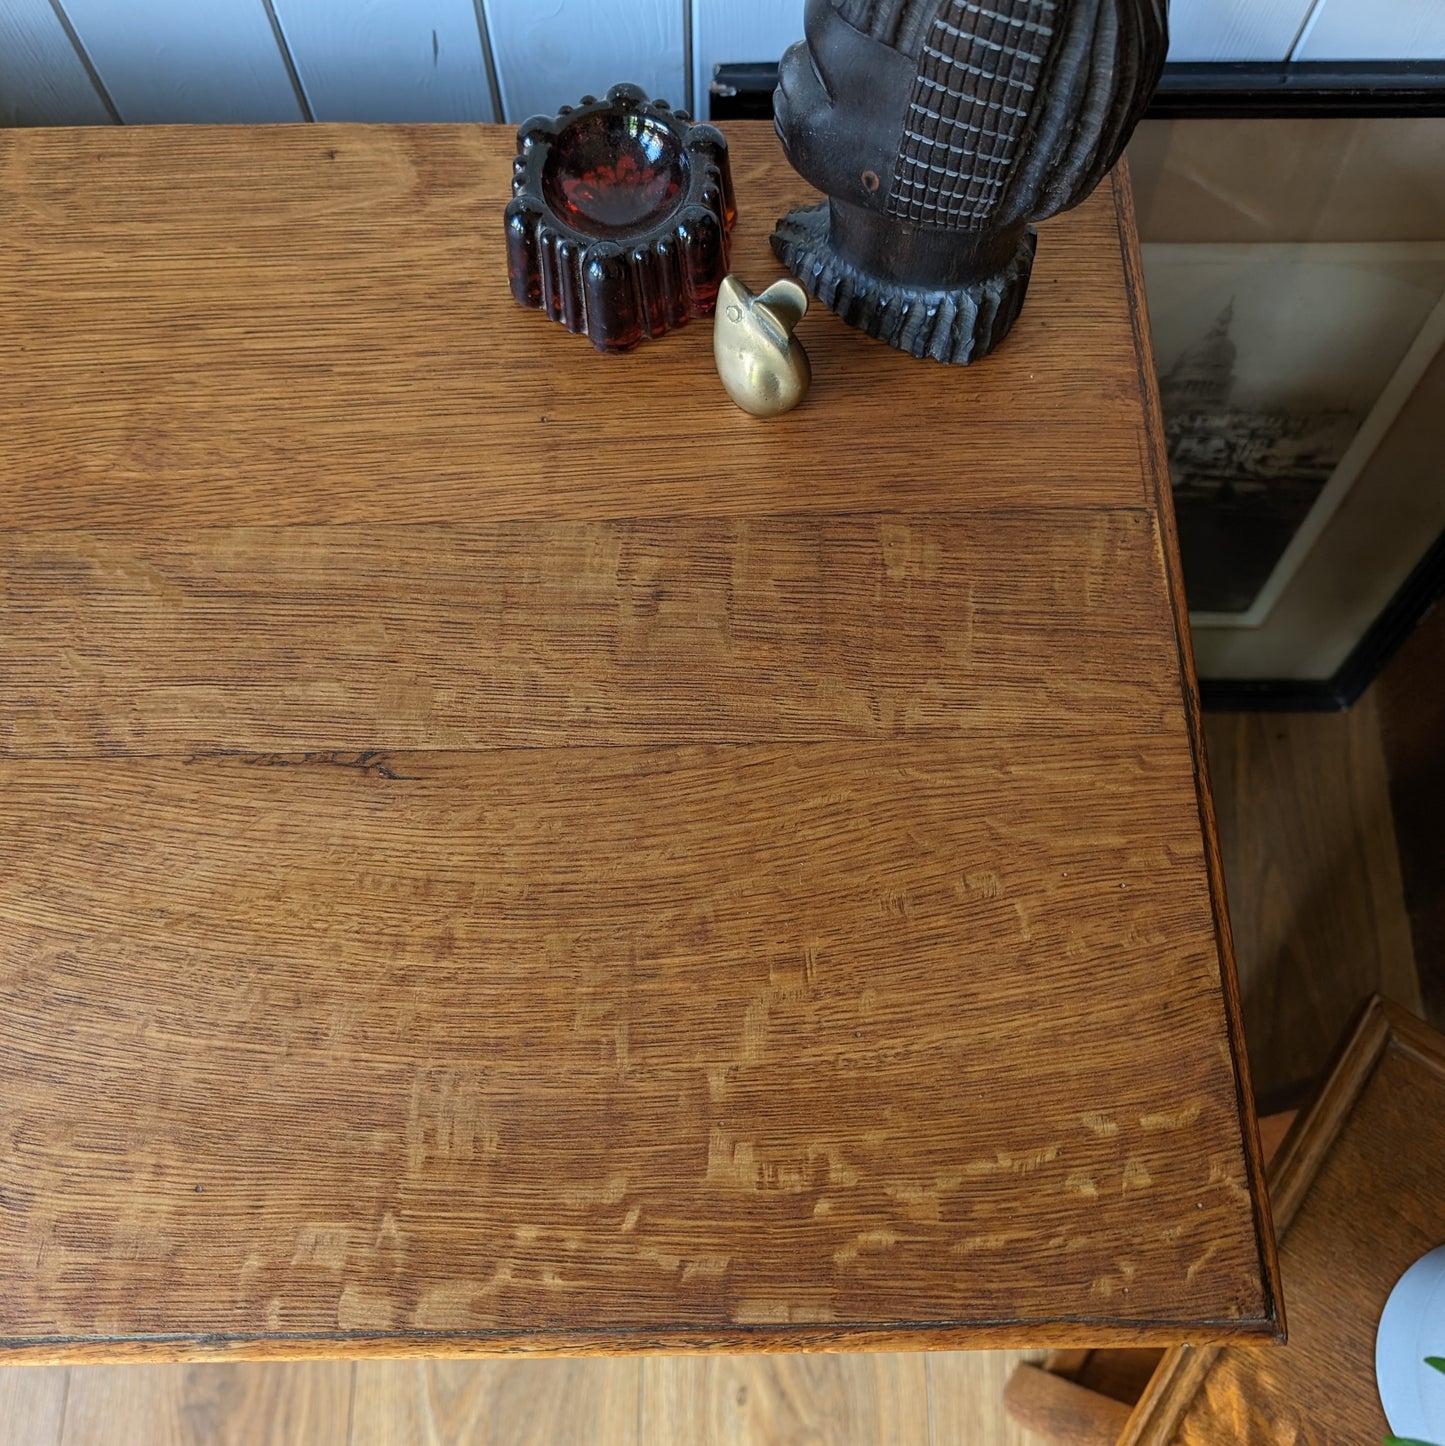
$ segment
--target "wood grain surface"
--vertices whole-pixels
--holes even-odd
[[[440,1446],[444,1443],[504,1443],[508,1446],[785,1446],[1032,1446],[1033,1439],[1003,1413],[1003,1388],[1010,1371],[1026,1359],[1017,1353],[976,1351],[959,1353],[625,1358],[577,1360],[361,1361],[354,1364],[241,1362],[221,1366],[13,1367],[0,1372],[0,1439],[22,1446],[62,1446],[94,1446],[205,1446],[261,1442],[303,1446],[342,1439],[354,1446]],[[336,1400],[334,1372],[341,1369],[352,1381],[349,1399]]]
[[[313,129],[0,136],[0,207],[21,221],[0,260],[0,295],[15,319],[0,440],[0,622],[0,1065],[0,1337],[14,1359],[62,1360],[1018,1345],[1271,1336],[1280,1322],[1233,976],[1127,204],[1117,183],[1046,233],[1032,308],[1000,357],[970,371],[919,366],[821,316],[808,321],[819,385],[806,408],[767,428],[724,402],[700,325],[617,362],[506,299],[495,245],[512,139],[499,129]],[[743,263],[761,273],[769,219],[795,193],[765,126],[735,131]]]
[[[14,1366],[0,1370],[0,1438],[30,1446],[60,1446],[70,1377],[68,1368]]]
[[[1130,1417],[1130,1406],[1080,1384],[1067,1376],[1026,1363],[1017,1368],[1006,1385],[1004,1399],[1009,1416],[1033,1437],[1052,1442],[1067,1442],[1069,1446],[1115,1446]]]
[[[510,191],[512,132],[475,126],[362,127],[323,126],[11,132],[0,136],[0,213],[8,222],[0,301],[7,319],[5,467],[0,472],[0,514],[13,529],[435,522],[815,513],[1146,505],[1139,380],[1110,186],[1046,231],[1028,311],[987,371],[920,366],[816,307],[800,333],[814,361],[814,391],[800,410],[768,425],[735,409],[716,379],[708,325],[687,327],[624,357],[603,358],[540,314],[518,310],[507,289],[501,215]],[[766,239],[778,214],[809,195],[783,162],[770,128],[755,122],[732,149],[741,210],[732,263],[756,287],[779,273]]]
[[[1439,1137],[1445,1113],[1445,1039],[1399,1008],[1376,1000],[1361,1018],[1317,1102],[1288,1138],[1272,1172],[1272,1201],[1281,1233],[1280,1261],[1290,1304],[1290,1342],[1282,1351],[1174,1350],[1166,1357],[1120,1440],[1120,1446],[1230,1446],[1240,1441],[1357,1442],[1381,1440],[1388,1432],[1374,1383],[1374,1336],[1387,1296],[1406,1268],[1445,1236],[1445,1153]]]
[[[695,1446],[732,1446],[755,1442],[870,1442],[880,1446],[910,1446],[930,1440],[928,1357],[915,1353],[848,1357],[825,1355],[775,1356],[682,1357],[647,1362],[644,1368],[644,1395],[640,1437],[645,1446],[668,1446],[683,1440]]]
[[[1187,765],[1167,737],[1129,743],[1095,737],[1059,758],[1024,743],[973,750],[937,744],[503,750],[498,753],[0,764],[0,917],[7,943],[0,1078],[10,1102],[3,1137],[29,1199],[12,1257],[29,1285],[4,1301],[5,1335],[328,1333],[381,1338],[411,1330],[490,1335],[529,1328],[591,1334],[904,1320],[949,1325],[1059,1319],[1086,1305],[1100,1322],[1249,1318],[1258,1280],[1231,1079],[1222,1050],[1180,1051],[1174,1027],[1221,1028],[1216,963],[1207,948],[1207,900],[1181,904],[1173,881],[1201,869]],[[997,1077],[1002,1057],[1027,1060],[1028,1115]],[[1127,1040],[1128,1073],[1083,1066],[1109,1039]],[[946,968],[963,912],[969,917],[967,974]],[[83,1242],[84,1294],[63,1289],[75,1262],[63,1241]],[[1056,999],[1086,995],[1091,1007],[1062,1016]],[[153,1185],[125,1188],[142,1160]]]
[[[1106,720],[1111,735],[1143,737],[1182,730],[1167,635],[1128,642],[1137,665],[1119,668],[1127,620],[1163,610],[1166,592],[1147,560],[1152,528],[1143,514],[1065,513],[1053,516],[779,518],[740,520],[493,524],[488,527],[210,529],[196,532],[0,533],[10,626],[0,672],[0,743],[11,756],[77,756],[217,750],[478,749],[569,745],[1036,736],[1042,743]]]
[[[1038,1446],[1007,1414],[1004,1407],[1005,1387],[1012,1372],[1023,1364],[1035,1362],[1041,1358],[1009,1352],[972,1352],[930,1353],[927,1358],[931,1423],[930,1446]]]
[[[1068,1446],[1117,1445],[1137,1405],[1149,1394],[1151,1403],[1140,1413],[1156,1420],[1163,1412],[1182,1412],[1190,1394],[1196,1390],[1211,1359],[1209,1352],[1183,1347],[1169,1357],[1168,1369],[1159,1373],[1168,1352],[1156,1349],[1084,1349],[1051,1351],[1042,1363],[1024,1361],[1012,1372],[1003,1396],[1009,1420],[1036,1438]],[[1266,1162],[1272,1164],[1300,1115],[1297,1110],[1288,1110],[1259,1119],[1260,1140]]]

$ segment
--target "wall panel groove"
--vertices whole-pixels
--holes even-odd
[[[69,32],[63,13],[53,8],[49,0],[0,0],[0,126],[27,126],[69,124],[105,124],[119,118],[92,71],[83,49]]]
[[[474,0],[271,0],[316,120],[379,122],[487,121],[496,118]]]
[[[297,71],[293,55],[272,0],[260,0],[263,6],[285,68],[304,119],[313,122],[316,117],[305,87]]]
[[[1440,0],[1319,0],[1310,24],[1302,34],[1293,58],[1300,61],[1362,60],[1428,60],[1445,58],[1445,4]]]
[[[203,6],[184,0],[64,0],[66,14],[122,120],[129,123],[170,123],[193,122],[241,123],[302,120],[303,112],[264,6],[257,0],[207,0]]]

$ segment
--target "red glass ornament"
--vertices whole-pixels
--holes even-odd
[[[711,125],[697,124],[631,85],[617,85],[600,101],[587,96],[578,108],[564,107],[555,118],[536,117],[519,128],[512,199],[506,211],[509,274],[513,295],[521,305],[544,311],[606,352],[624,351],[696,317],[712,315],[728,259],[728,235],[736,215],[725,137]]]

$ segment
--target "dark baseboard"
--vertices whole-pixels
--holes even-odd
[[[1146,119],[1389,117],[1445,115],[1445,62],[1388,62],[1228,63],[1168,63]],[[713,120],[770,118],[779,65],[775,61],[720,64],[710,88]]]
[[[1368,630],[1335,675],[1328,680],[1236,680],[1200,679],[1201,701],[1206,711],[1331,711],[1352,707],[1445,594],[1445,535],[1441,536],[1424,556],[1374,624]]]
[[[1329,712],[1347,709],[1358,695],[1352,696],[1335,686],[1334,681],[1264,680],[1214,680],[1200,679],[1201,704],[1205,712]]]
[[[1445,115],[1445,63],[1400,61],[1394,62],[1220,63],[1178,63],[1166,65],[1163,77],[1146,119],[1392,117]]]

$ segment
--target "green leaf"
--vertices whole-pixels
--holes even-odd
[[[1432,1357],[1426,1357],[1426,1364],[1445,1375],[1445,1357]]]

